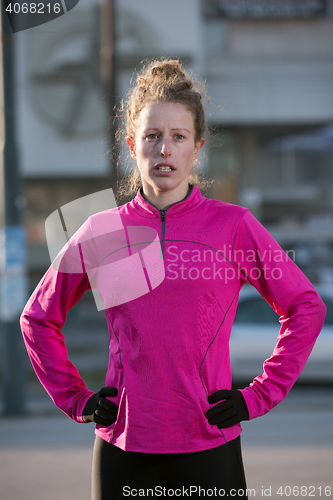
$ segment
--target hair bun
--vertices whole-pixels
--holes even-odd
[[[181,70],[179,62],[176,60],[172,61],[162,62],[152,67],[151,72],[152,76],[162,78],[168,79],[177,77],[182,79],[186,79],[185,73]]]

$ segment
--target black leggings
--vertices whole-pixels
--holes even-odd
[[[183,498],[200,498],[205,497],[216,498],[229,497],[246,499],[246,484],[241,453],[240,437],[219,447],[199,452],[168,454],[154,454],[130,452],[126,452],[96,436],[94,444],[92,470],[92,500],[111,500],[138,497],[153,497],[170,498],[171,496]]]

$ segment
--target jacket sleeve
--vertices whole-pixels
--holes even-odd
[[[263,415],[269,411],[281,401],[290,390],[300,374],[311,352],[324,323],[326,308],[322,300],[311,283],[297,266],[287,255],[274,239],[249,211],[245,212],[236,234],[234,244],[234,252],[237,269],[242,283],[249,283],[255,287],[279,316],[279,321],[281,325],[277,343],[270,358],[264,361],[264,370],[262,374],[257,376],[249,386],[241,391],[248,407],[250,419]]]
[[[71,418],[78,422],[82,422],[82,412],[85,404],[93,392],[88,390],[78,371],[69,359],[64,336],[61,330],[66,320],[68,310],[76,304],[85,292],[91,288],[85,269],[85,265],[89,265],[87,253],[84,262],[82,256],[82,247],[79,242],[83,232],[79,230],[61,252],[52,264],[36,288],[25,307],[20,319],[21,329],[28,354],[34,369],[40,381],[56,405]],[[89,245],[85,244],[86,250]]]

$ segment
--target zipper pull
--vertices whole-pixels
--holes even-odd
[[[166,210],[164,209],[165,210],[160,210],[161,217],[161,221],[164,222],[165,220]]]

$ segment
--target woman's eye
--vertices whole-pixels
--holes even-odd
[[[157,134],[149,134],[147,137],[148,140],[153,140],[157,138],[158,137]]]

